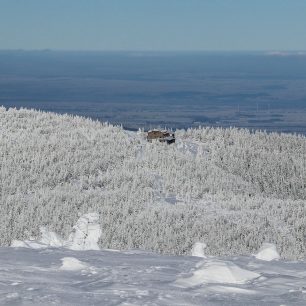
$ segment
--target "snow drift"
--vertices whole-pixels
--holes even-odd
[[[255,256],[257,259],[265,261],[279,260],[280,258],[280,256],[278,252],[277,251],[275,244],[268,243],[264,243],[257,254]]]
[[[215,260],[206,260],[201,263],[197,265],[197,269],[194,271],[192,276],[188,278],[182,278],[177,280],[176,284],[185,287],[191,287],[208,283],[214,283],[237,284],[244,284],[261,276],[259,274],[239,267],[231,262],[225,261]]]
[[[83,270],[87,268],[87,265],[82,262],[76,258],[72,257],[65,257],[61,259],[62,263],[60,270],[69,271],[76,271]]]
[[[205,243],[197,242],[193,245],[191,252],[191,256],[200,257],[205,258],[206,256],[205,255],[205,251],[204,251],[207,247],[207,245]]]
[[[96,213],[91,213],[83,215],[79,218],[70,235],[67,241],[66,241],[54,232],[50,231],[43,227],[41,229],[41,238],[37,240],[34,239],[30,240],[21,241],[17,240],[13,240],[11,246],[16,248],[20,247],[25,248],[31,248],[36,249],[52,247],[62,247],[73,250],[77,250],[81,251],[88,250],[99,250],[98,241],[101,235],[101,231],[100,226],[98,222],[100,216]]]
[[[69,236],[68,241],[64,245],[68,248],[74,250],[99,250],[98,242],[101,235],[101,231],[99,223],[99,215],[96,213],[90,213],[83,216],[79,219],[74,227],[72,232]]]

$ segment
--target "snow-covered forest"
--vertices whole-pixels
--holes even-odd
[[[176,132],[177,143],[170,145],[146,142],[143,133],[128,132],[121,128],[89,119],[23,109],[6,109],[2,107],[0,111],[0,245],[8,247],[15,238],[21,240],[40,236],[40,227],[44,226],[66,238],[80,216],[89,212],[98,212],[102,231],[99,243],[101,248],[124,249],[138,248],[168,254],[190,254],[193,244],[198,241],[207,243],[206,254],[211,255],[241,255],[252,254],[265,242],[275,243],[282,257],[288,259],[303,259],[306,254],[306,137],[297,135],[255,132],[242,129],[202,128]]]

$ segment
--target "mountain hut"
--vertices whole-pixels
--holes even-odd
[[[152,130],[149,130],[147,134],[147,139],[150,143],[151,142],[154,140],[161,142],[165,142],[168,144],[175,143],[175,134],[166,130],[161,130],[156,129]]]

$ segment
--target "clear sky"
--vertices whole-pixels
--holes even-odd
[[[55,49],[78,50],[306,50],[306,0],[0,0],[0,49]]]

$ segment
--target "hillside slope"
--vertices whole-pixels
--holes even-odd
[[[203,240],[207,245],[207,255],[236,255],[251,254],[265,242],[274,242],[283,258],[305,258],[306,210],[306,138],[302,136],[271,134],[261,132],[251,133],[247,130],[204,128],[176,132],[177,143],[170,146],[158,143],[147,143],[142,135],[125,131],[121,128],[79,117],[34,111],[0,108],[0,244],[8,247],[13,239],[22,240],[40,235],[39,227],[44,226],[66,238],[79,216],[89,212],[98,212],[102,233],[99,245],[104,248],[122,249],[139,248],[169,254],[188,254],[194,242]]]

